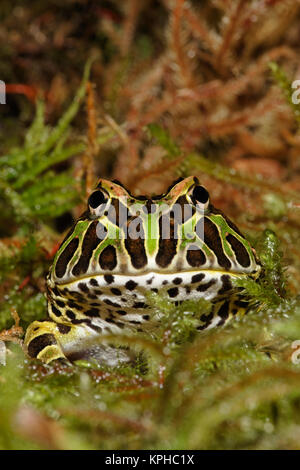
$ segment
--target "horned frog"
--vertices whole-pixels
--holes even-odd
[[[261,265],[251,245],[234,224],[210,203],[208,191],[201,185],[196,177],[191,176],[174,182],[165,194],[150,198],[142,196],[135,197],[118,182],[101,179],[88,200],[88,207],[61,243],[47,277],[48,320],[44,321],[35,321],[26,329],[25,346],[30,357],[35,357],[47,363],[55,359],[66,358],[71,361],[100,354],[100,362],[111,365],[130,360],[124,350],[108,347],[98,347],[99,335],[109,335],[127,332],[142,332],[150,330],[153,325],[153,313],[148,301],[148,292],[164,293],[170,301],[178,303],[188,299],[206,299],[212,302],[211,312],[200,315],[198,330],[203,330],[224,324],[238,313],[247,311],[248,305],[233,285],[232,279],[248,276],[255,279],[260,275]]]

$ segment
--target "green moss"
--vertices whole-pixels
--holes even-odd
[[[169,158],[174,158],[180,156],[182,153],[179,147],[174,141],[171,137],[168,131],[164,129],[159,125],[155,123],[150,123],[147,127],[150,133],[150,136],[156,140],[166,151]]]
[[[286,280],[284,274],[284,270],[282,266],[282,255],[278,239],[276,235],[273,231],[266,229],[258,241],[257,246],[259,257],[262,263],[262,276],[256,281],[249,279],[237,279],[235,282],[238,287],[244,288],[244,293],[250,298],[250,302],[259,306],[260,310],[271,310],[273,316],[277,311],[280,315],[293,309],[294,303],[294,299],[288,298],[286,291]]]

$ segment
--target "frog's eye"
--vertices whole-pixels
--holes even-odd
[[[203,210],[207,210],[209,206],[209,195],[208,191],[204,187],[200,185],[196,185],[189,194],[192,201],[199,209]]]
[[[89,196],[88,201],[88,205],[91,213],[95,215],[100,215],[100,214],[105,207],[108,200],[108,195],[103,190],[99,189],[97,189]]]

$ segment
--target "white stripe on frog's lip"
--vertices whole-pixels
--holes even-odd
[[[222,275],[226,275],[232,278],[248,277],[252,275],[254,279],[258,276],[259,270],[255,273],[236,272],[221,270],[200,270],[183,271],[168,273],[170,272],[160,272],[152,271],[145,274],[122,274],[110,272],[101,274],[97,273],[93,275],[78,277],[63,282],[55,281],[55,285],[61,287],[65,287],[76,284],[80,282],[87,282],[92,279],[97,280],[99,286],[106,286],[109,284],[105,281],[105,277],[110,276],[114,278],[113,282],[111,283],[111,287],[125,285],[128,281],[132,280],[140,285],[144,285],[151,288],[154,287],[158,287],[162,286],[162,281],[166,280],[170,283],[172,283],[172,279],[182,278],[182,285],[190,284],[191,277],[198,274],[210,275],[214,277],[221,277]],[[49,280],[51,284],[51,278]],[[152,282],[150,283],[151,278]],[[53,280],[52,282],[54,286]]]
[[[238,278],[248,276],[244,273],[237,274],[225,271],[190,271],[174,273],[162,273],[152,272],[142,275],[131,276],[119,274],[98,275],[85,277],[70,281],[65,283],[57,285],[62,288],[68,288],[69,290],[78,289],[79,284],[85,283],[89,287],[89,291],[93,289],[93,284],[89,281],[93,280],[97,282],[97,288],[111,288],[116,287],[123,288],[129,291],[133,292],[140,287],[149,290],[157,288],[170,287],[175,286],[179,287],[194,284],[199,284],[200,280],[196,278],[203,273],[203,278],[201,275],[201,283],[205,283],[212,279],[220,279],[224,275],[230,278]]]

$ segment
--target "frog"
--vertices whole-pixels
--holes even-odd
[[[198,315],[196,328],[199,332],[224,325],[233,318],[249,311],[249,303],[235,283],[236,279],[245,277],[257,280],[263,269],[254,248],[233,222],[210,202],[209,192],[195,175],[177,179],[162,195],[148,196],[135,196],[117,180],[100,179],[97,185],[88,198],[86,209],[67,234],[58,249],[46,279],[47,319],[42,321],[33,321],[27,329],[24,342],[27,355],[47,363],[56,360],[76,361],[96,357],[99,363],[113,366],[133,360],[128,351],[105,343],[103,339],[117,335],[153,334],[159,326],[160,320],[150,300],[150,295],[163,295],[173,304],[178,305],[187,300],[205,299],[210,302],[210,310]]]

